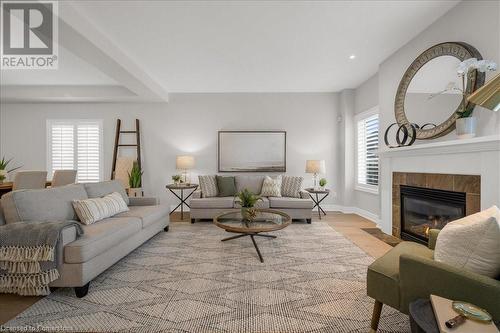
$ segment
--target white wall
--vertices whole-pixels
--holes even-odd
[[[378,75],[376,74],[355,89],[354,104],[354,113],[358,114],[368,110],[378,105]],[[353,206],[370,213],[378,217],[380,214],[380,202],[379,195],[363,191],[357,190],[353,187],[353,200],[352,204]],[[379,144],[383,145],[382,140]],[[354,144],[352,149],[355,149]],[[354,140],[354,133],[352,141]]]
[[[24,169],[46,169],[46,119],[89,118],[104,120],[104,164],[105,176],[109,178],[112,156],[116,118],[121,118],[125,127],[132,127],[134,118],[140,119],[142,127],[143,164],[145,172],[144,185],[147,195],[158,195],[163,202],[175,203],[175,199],[165,191],[164,185],[171,182],[171,175],[178,173],[175,169],[175,156],[181,154],[193,154],[196,158],[196,168],[192,174],[192,178],[196,179],[197,174],[215,173],[217,168],[216,149],[218,130],[233,129],[287,130],[287,174],[304,175],[307,185],[311,185],[311,175],[304,173],[306,159],[325,159],[330,187],[334,189],[339,185],[339,176],[336,163],[339,159],[337,143],[338,127],[337,121],[338,109],[338,95],[333,93],[262,94],[172,94],[169,104],[87,104],[2,104],[1,140],[1,148],[5,155],[15,159],[15,164],[22,164]],[[324,203],[335,203],[334,196],[330,196]]]

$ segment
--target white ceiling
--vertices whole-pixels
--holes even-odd
[[[97,30],[105,36],[164,90],[170,92],[327,92],[356,87],[376,72],[379,64],[390,55],[455,5],[458,1],[284,1],[101,1],[60,2],[60,13],[64,19],[65,5],[69,4]],[[2,85],[30,85],[45,84],[44,76],[51,85],[88,84],[116,84],[113,79],[82,63],[70,53],[62,53],[67,59],[59,58],[62,65],[57,73],[47,74],[51,71],[28,74],[25,70],[21,75],[14,72],[2,75]],[[355,60],[348,60],[351,54],[356,54]],[[87,33],[79,30],[83,37]]]

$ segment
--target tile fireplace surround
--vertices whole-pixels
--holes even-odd
[[[480,211],[481,176],[477,175],[468,175],[425,173],[399,172],[393,172],[392,181],[392,234],[401,239],[400,203],[400,185],[404,185],[450,191],[462,192],[466,193],[466,216]]]

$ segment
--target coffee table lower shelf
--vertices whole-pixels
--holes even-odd
[[[257,236],[271,238],[277,238],[277,236],[265,234],[255,233],[240,233],[237,235],[233,236],[222,239],[221,241],[226,241],[235,239],[247,236],[250,236],[251,239],[258,255],[261,262],[262,264],[264,261],[258,246],[253,236]]]

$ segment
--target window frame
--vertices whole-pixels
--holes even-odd
[[[92,123],[97,123],[99,130],[99,182],[104,180],[104,159],[103,136],[104,128],[102,119],[46,119],[46,164],[49,177],[53,177],[53,172],[56,171],[52,169],[52,126],[57,124],[68,125],[73,125],[73,152],[74,156],[73,161],[73,166],[75,170],[78,170],[78,132],[77,128],[79,124]]]
[[[380,159],[378,162],[378,174],[379,176],[378,185],[374,185],[366,184],[359,183],[359,174],[358,155],[359,149],[358,145],[359,141],[358,132],[358,123],[371,117],[377,114],[379,123],[379,131],[378,135],[379,143],[380,145],[380,117],[379,106],[375,106],[365,111],[355,115],[355,170],[355,190],[366,192],[377,195],[379,194],[380,178]]]

